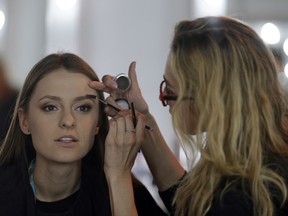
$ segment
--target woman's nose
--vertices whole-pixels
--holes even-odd
[[[65,128],[70,128],[75,126],[76,124],[75,118],[71,112],[70,111],[68,112],[64,112],[62,117],[60,121],[60,127]]]

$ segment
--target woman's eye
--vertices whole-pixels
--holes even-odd
[[[46,105],[42,107],[43,110],[47,112],[49,112],[57,110],[57,107],[53,105]]]
[[[174,95],[175,93],[173,91],[166,87],[165,89],[165,93],[168,95]]]
[[[82,112],[86,112],[90,111],[92,107],[89,105],[82,105],[78,107],[77,106],[76,110]]]

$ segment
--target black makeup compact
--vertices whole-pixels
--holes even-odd
[[[131,80],[126,74],[120,73],[122,74],[119,74],[113,78],[116,82],[118,86],[118,90],[122,93],[124,93],[128,91],[131,86]]]

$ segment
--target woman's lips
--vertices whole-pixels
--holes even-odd
[[[72,136],[63,136],[59,138],[54,141],[58,143],[62,146],[65,147],[71,147],[75,146],[78,142],[78,139]]]

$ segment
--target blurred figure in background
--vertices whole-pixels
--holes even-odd
[[[271,47],[271,50],[274,56],[278,70],[279,74],[278,75],[279,82],[280,82],[282,87],[283,87],[286,94],[288,94],[288,78],[284,72],[284,70],[285,64],[287,59],[285,54],[282,48],[278,47]]]
[[[10,84],[8,77],[7,69],[6,68],[5,63],[2,57],[0,57],[0,144],[1,144],[9,127],[11,116],[12,115],[16,100],[18,92],[18,90]]]

